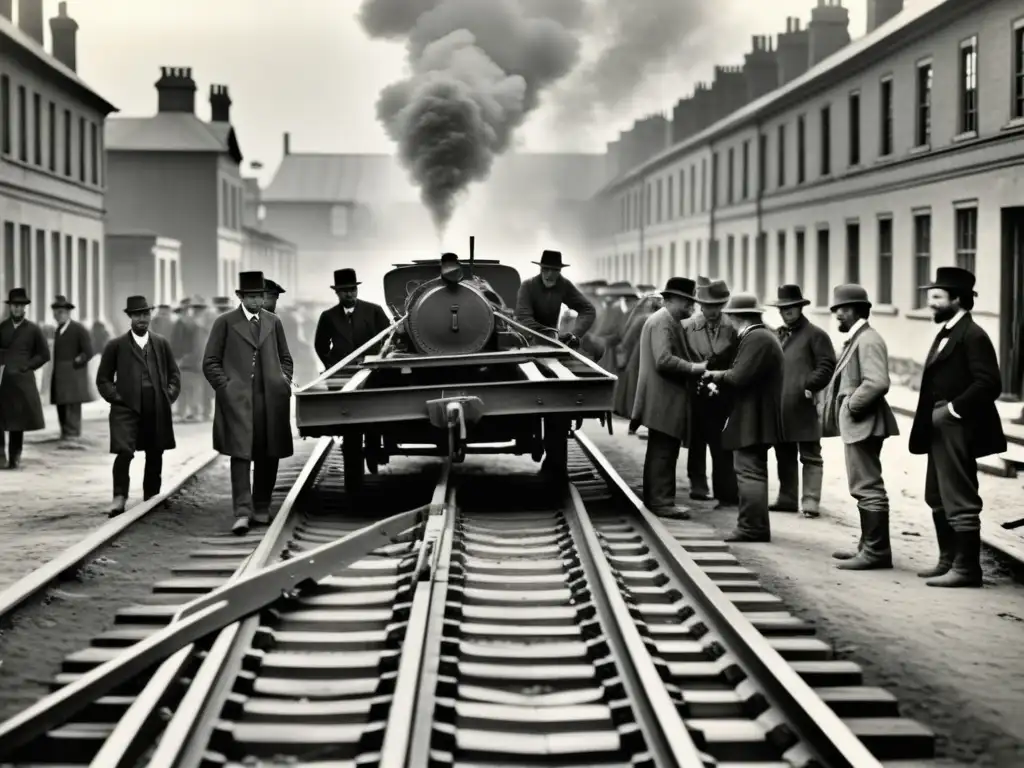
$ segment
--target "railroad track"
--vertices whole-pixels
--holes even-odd
[[[356,507],[341,490],[339,453],[328,439],[321,442],[264,538],[239,539],[230,554],[213,544],[201,573],[185,566],[159,587],[168,597],[164,607],[128,610],[135,634],[119,628],[72,658],[55,685],[71,684],[0,727],[0,757],[16,744],[28,765],[154,766],[322,765],[426,768],[547,765],[568,766],[873,766],[898,760],[926,766],[934,756],[934,736],[920,724],[900,718],[895,698],[883,690],[864,686],[858,666],[833,659],[832,650],[758,584],[705,527],[682,521],[660,521],[647,512],[594,446],[581,434],[570,455],[571,485],[559,488],[522,475],[477,475],[443,466],[440,475],[400,479],[401,494],[383,477],[370,479],[369,495]],[[117,687],[102,672],[152,640],[190,597],[203,596],[174,627],[204,614],[227,587],[236,590],[227,613],[150,659],[121,669]],[[396,509],[430,501],[430,507],[354,532]],[[76,686],[84,691],[75,705],[55,699]],[[315,581],[285,574],[289,568],[317,574]],[[99,701],[81,705],[90,691]]]

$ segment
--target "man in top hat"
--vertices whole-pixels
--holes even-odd
[[[96,385],[101,397],[111,405],[109,416],[110,438],[110,452],[115,455],[112,472],[113,480],[113,501],[108,514],[113,517],[124,512],[130,488],[130,467],[136,452],[145,452],[143,492],[147,500],[161,493],[163,453],[176,447],[171,407],[180,393],[180,374],[168,340],[149,330],[153,308],[143,296],[129,296],[124,311],[130,321],[130,330],[125,334],[110,340],[102,352],[96,378]]]
[[[167,339],[171,338],[176,319],[169,304],[158,304],[156,311],[151,320],[151,331],[156,333]]]
[[[804,307],[812,303],[803,297],[800,285],[779,285],[775,304],[784,323],[777,331],[785,356],[785,375],[782,400],[783,425],[785,441],[774,446],[780,487],[778,497],[768,508],[773,511],[797,512],[802,509],[804,516],[818,517],[823,480],[823,462],[821,448],[821,430],[815,399],[831,379],[836,363],[835,350],[827,332],[810,322],[804,314]],[[802,466],[803,492],[801,497],[798,458]]]
[[[837,319],[839,330],[848,336],[839,355],[835,369],[820,401],[823,437],[839,436],[843,440],[850,494],[857,502],[861,524],[861,538],[856,551],[836,551],[832,556],[840,561],[838,568],[850,570],[892,569],[892,556],[889,532],[890,505],[883,478],[881,452],[885,439],[899,434],[898,425],[885,398],[890,386],[887,346],[879,333],[868,324],[871,306],[866,289],[859,285],[845,284],[834,288],[831,310]]]
[[[680,277],[669,278],[663,292],[664,306],[651,314],[644,324],[640,336],[639,370],[631,419],[648,428],[648,434],[643,474],[643,496],[645,505],[657,514],[686,518],[689,513],[676,506],[676,466],[681,446],[688,433],[691,382],[706,370],[705,362],[692,362],[689,358],[680,322],[692,313],[696,298],[694,281]]]
[[[778,338],[763,322],[763,308],[758,305],[757,297],[750,294],[738,294],[731,297],[722,311],[727,323],[736,330],[738,342],[733,359],[727,370],[707,370],[704,375],[705,379],[722,388],[729,399],[730,409],[722,434],[722,446],[724,450],[732,451],[738,488],[738,515],[736,528],[726,542],[769,542],[771,537],[768,504],[768,479],[767,456],[769,447],[784,441],[781,407],[784,373],[784,354]]]
[[[185,308],[172,331],[171,346],[181,372],[182,390],[178,405],[178,413],[183,421],[210,421],[213,410],[213,391],[202,372],[202,362],[209,331],[207,319],[207,304],[203,297],[197,295],[185,300]]]
[[[927,454],[925,501],[931,507],[939,548],[939,557],[935,568],[919,573],[932,587],[979,587],[983,584],[980,560],[980,515],[983,503],[979,493],[976,459],[1005,451],[1007,444],[995,403],[1001,392],[1001,376],[994,347],[987,333],[973,321],[975,275],[957,267],[939,267],[934,282],[922,287],[928,291],[928,305],[940,330],[929,351],[922,376],[917,408],[910,436],[910,451],[914,454]]]
[[[690,498],[697,501],[707,501],[713,496],[718,502],[717,507],[735,506],[738,500],[737,484],[733,457],[722,445],[722,432],[728,413],[728,393],[711,397],[702,387],[699,393],[695,391],[691,400],[693,409],[688,442],[687,469],[690,486]],[[710,370],[728,370],[738,342],[736,329],[730,324],[723,321],[722,311],[730,298],[729,288],[723,280],[707,281],[705,286],[698,287],[697,298],[701,311],[683,322],[683,332],[687,347],[697,360],[705,361]],[[707,478],[707,453],[711,454],[712,480],[710,490]]]
[[[382,306],[358,298],[358,287],[360,283],[354,269],[345,268],[334,271],[334,283],[331,287],[338,299],[337,305],[321,313],[316,330],[314,342],[315,351],[326,369],[331,368],[392,325]],[[372,354],[379,348],[379,344],[367,351]]]
[[[89,385],[88,364],[94,354],[89,331],[80,323],[71,319],[70,312],[76,308],[64,295],[57,295],[51,307],[56,326],[53,349],[53,374],[51,379],[50,402],[56,406],[62,441],[81,437],[82,415],[82,404],[93,400]]]
[[[235,517],[232,532],[239,536],[247,533],[252,522],[269,523],[271,498],[276,482],[280,460],[294,454],[290,405],[293,363],[281,323],[274,314],[261,310],[266,284],[261,271],[240,272],[237,294],[240,304],[235,310],[221,315],[213,322],[203,359],[203,372],[216,394],[213,434],[214,449],[230,458],[232,500]]]
[[[21,460],[24,432],[42,430],[45,426],[40,393],[34,373],[50,361],[50,351],[44,335],[38,325],[26,318],[26,307],[31,303],[25,288],[13,288],[7,297],[8,315],[0,324],[0,438],[0,459],[8,469],[18,469]],[[4,433],[10,433],[9,439]]]

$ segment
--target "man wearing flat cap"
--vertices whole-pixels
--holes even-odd
[[[845,570],[892,569],[892,556],[889,525],[890,505],[884,482],[881,455],[884,440],[899,434],[898,425],[885,398],[890,386],[888,353],[884,339],[868,322],[872,305],[864,288],[853,283],[834,287],[831,310],[837,319],[839,330],[848,336],[839,355],[835,369],[820,401],[823,438],[838,436],[843,441],[850,494],[856,500],[861,522],[861,538],[856,550],[835,552],[832,557],[839,560],[838,567]]]
[[[294,454],[290,404],[293,363],[283,329],[277,317],[261,308],[265,290],[263,272],[240,272],[236,295],[240,303],[236,309],[220,316],[213,322],[203,359],[203,373],[215,392],[213,444],[215,450],[230,457],[232,500],[235,517],[232,532],[239,536],[247,533],[252,522],[267,524],[280,461]]]
[[[1001,392],[1000,370],[994,346],[986,332],[973,321],[975,275],[958,267],[939,267],[934,282],[922,288],[928,291],[928,305],[934,320],[941,327],[927,355],[910,440],[910,453],[928,455],[924,499],[931,508],[939,549],[937,566],[918,574],[928,586],[952,588],[983,586],[980,559],[980,516],[983,505],[979,492],[977,458],[1004,452],[1008,446],[995,403]]]
[[[769,542],[771,537],[768,504],[768,480],[767,457],[768,449],[784,440],[781,406],[784,372],[784,354],[777,336],[763,324],[763,309],[753,294],[734,294],[722,310],[725,321],[736,331],[738,343],[731,364],[726,370],[706,370],[704,378],[724,390],[722,394],[729,398],[729,410],[722,434],[722,448],[732,452],[738,489],[738,515],[736,528],[726,542]]]
[[[64,296],[58,294],[51,306],[56,327],[53,348],[53,372],[50,388],[50,401],[56,408],[63,441],[72,440],[81,436],[82,418],[82,404],[93,400],[89,385],[88,364],[94,355],[89,331],[80,323],[71,319],[70,314],[76,307]]]
[[[160,494],[162,479],[163,453],[176,447],[171,407],[180,393],[180,374],[169,341],[149,329],[154,307],[142,296],[129,296],[124,311],[132,325],[125,335],[111,339],[103,349],[96,377],[96,385],[101,397],[109,403],[110,453],[115,455],[113,467],[113,501],[108,514],[113,517],[124,512],[130,489],[130,468],[135,452],[145,452],[143,488],[144,500]]]
[[[12,470],[19,469],[23,447],[24,432],[41,430],[46,427],[35,371],[47,364],[51,357],[45,337],[38,325],[26,318],[26,308],[31,302],[24,288],[12,288],[7,296],[8,316],[0,324],[0,439],[0,465]]]

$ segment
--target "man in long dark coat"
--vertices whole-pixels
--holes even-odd
[[[215,450],[231,457],[231,485],[235,520],[232,530],[237,536],[247,533],[252,522],[269,523],[271,498],[277,479],[279,460],[293,455],[290,405],[293,364],[281,322],[274,314],[261,309],[265,288],[263,272],[240,272],[238,290],[239,308],[218,317],[213,324],[203,359],[203,373],[216,392],[213,442]]]
[[[725,540],[729,542],[769,542],[771,537],[768,504],[768,479],[767,454],[770,447],[784,441],[781,406],[784,372],[784,354],[777,336],[761,322],[763,310],[758,304],[756,295],[736,293],[722,311],[727,321],[737,332],[738,346],[730,367],[726,370],[708,370],[704,375],[707,380],[725,389],[730,401],[730,410],[722,435],[722,447],[733,452],[738,488],[738,516],[736,529]]]
[[[639,425],[632,421],[632,413],[639,377],[639,369],[641,350],[639,343],[643,327],[648,317],[663,306],[663,300],[660,294],[653,294],[642,298],[634,308],[628,320],[626,330],[619,348],[619,359],[625,361],[623,367],[616,372],[618,378],[614,392],[614,413],[631,421],[628,434],[635,434]]]
[[[924,498],[932,510],[940,554],[935,568],[919,573],[931,587],[979,587],[983,584],[980,560],[980,516],[983,505],[979,492],[977,458],[1004,452],[1007,444],[995,403],[1001,392],[1000,371],[994,346],[986,332],[972,320],[975,276],[965,269],[941,266],[933,283],[925,287],[934,321],[943,325],[929,351],[922,376],[918,404],[910,436],[910,452],[928,456]]]
[[[802,309],[812,302],[803,297],[799,285],[783,285],[778,288],[777,306],[784,323],[777,331],[785,356],[785,373],[782,404],[785,441],[774,446],[780,487],[778,497],[768,508],[773,511],[796,512],[801,509],[805,516],[818,518],[823,480],[823,463],[821,447],[821,428],[814,399],[828,385],[836,364],[835,350],[827,332],[808,321]],[[798,455],[803,477],[803,491],[801,499]]]
[[[7,469],[18,469],[22,455],[24,432],[41,430],[46,427],[35,371],[44,366],[50,359],[49,347],[40,327],[26,318],[26,307],[31,303],[25,288],[13,288],[6,301],[10,315],[0,323],[0,441],[0,460],[4,460]]]
[[[129,296],[124,310],[132,326],[127,333],[108,342],[102,353],[96,379],[96,385],[101,397],[111,405],[109,417],[110,437],[110,452],[115,455],[113,467],[113,500],[109,513],[112,518],[124,512],[130,488],[130,468],[135,452],[145,452],[145,464],[143,486],[144,499],[148,500],[161,492],[163,453],[175,448],[172,407],[180,392],[180,374],[168,340],[149,330],[153,308],[143,296]]]
[[[70,312],[76,308],[65,296],[58,295],[51,305],[56,326],[53,350],[53,371],[50,390],[50,401],[56,406],[62,441],[81,437],[82,419],[82,404],[93,400],[89,387],[88,364],[94,354],[89,332],[82,324],[71,319]]]

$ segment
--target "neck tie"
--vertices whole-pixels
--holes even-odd
[[[258,316],[253,316],[250,320],[250,327],[252,335],[254,342],[258,344],[259,340],[260,332],[260,326]]]

